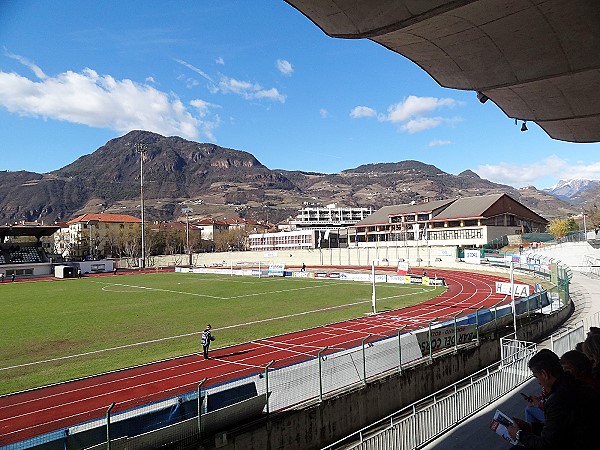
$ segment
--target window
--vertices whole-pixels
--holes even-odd
[[[431,240],[463,240],[482,239],[482,228],[477,228],[475,229],[469,229],[447,230],[443,230],[437,231],[430,230],[427,237]]]

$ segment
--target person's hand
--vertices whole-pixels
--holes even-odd
[[[527,422],[526,421],[516,417],[512,418],[518,428],[529,432],[532,432],[531,424]]]
[[[531,406],[538,407],[539,409],[541,402],[541,401],[540,397],[533,395],[529,397],[528,401]]]
[[[514,423],[507,428],[508,432],[512,439],[516,439],[516,435],[517,433],[521,428],[515,423]]]

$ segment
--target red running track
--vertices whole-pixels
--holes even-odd
[[[206,387],[264,371],[266,365],[275,359],[274,368],[314,358],[319,350],[328,345],[328,353],[355,347],[370,333],[376,338],[394,336],[403,325],[409,331],[421,328],[433,319],[452,316],[462,310],[464,315],[473,312],[480,307],[490,307],[503,300],[509,301],[506,296],[495,293],[495,282],[507,279],[494,275],[438,270],[435,275],[445,278],[448,288],[446,292],[435,298],[414,306],[330,325],[255,341],[211,352],[212,359],[204,361],[200,355],[191,355],[15,394],[0,397],[0,445],[10,444],[63,428],[104,417],[108,406],[115,401],[112,414],[152,402],[195,391],[200,380],[207,378]]]

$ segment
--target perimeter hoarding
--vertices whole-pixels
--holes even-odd
[[[431,331],[431,345],[432,351],[435,351],[455,346],[455,339],[458,339],[458,345],[473,341],[476,337],[476,324],[471,324],[469,325],[457,325],[456,331],[454,325],[450,325],[433,329]],[[429,355],[429,344],[430,340],[429,335],[429,330],[428,330],[417,333],[417,339],[423,356]]]

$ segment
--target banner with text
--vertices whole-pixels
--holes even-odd
[[[470,342],[476,338],[476,324],[472,324],[468,325],[458,325],[455,330],[454,324],[434,329],[431,330],[431,345],[432,351],[453,347],[455,344],[455,337],[458,341],[458,345]],[[423,356],[429,355],[429,331],[428,330],[417,333],[417,339]]]
[[[528,285],[514,284],[514,297],[526,297],[530,295],[530,290]],[[511,284],[504,282],[496,282],[496,293],[504,295],[511,295]]]
[[[271,264],[269,267],[268,272],[268,276],[279,276],[283,277],[284,275],[285,264]]]

